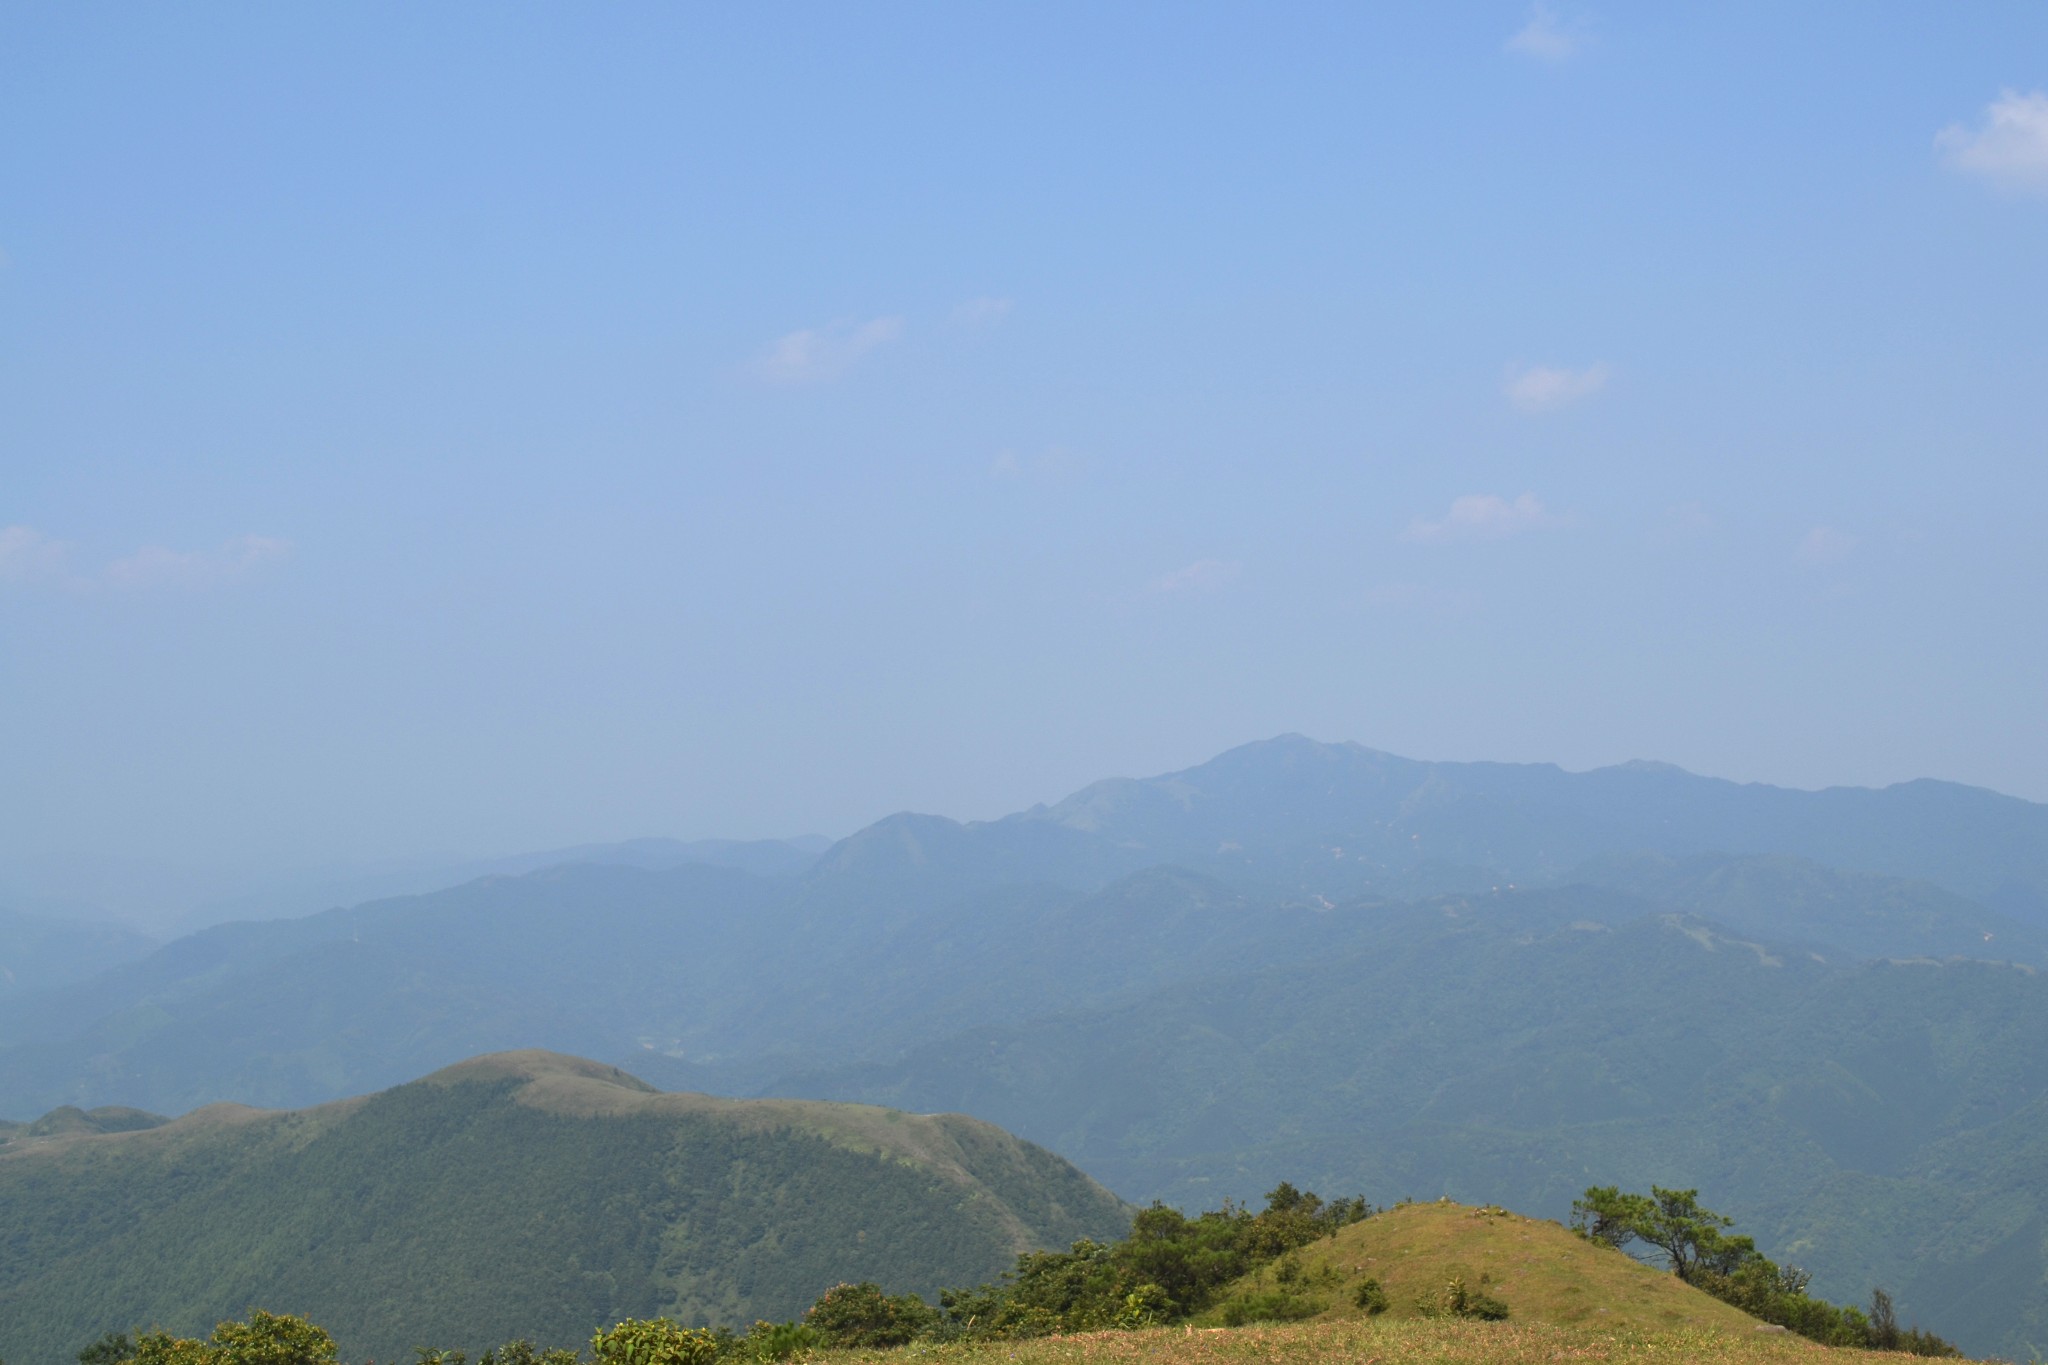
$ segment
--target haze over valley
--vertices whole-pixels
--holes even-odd
[[[837,4],[127,8],[16,6],[0,48],[0,1365],[1539,1365],[1556,1360],[1869,1365],[1901,1353],[2038,1362],[2048,1344],[2048,333],[2048,8],[1480,0],[1468,5]]]

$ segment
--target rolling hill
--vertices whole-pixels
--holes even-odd
[[[1469,1206],[1445,1200],[1393,1207],[1302,1249],[1286,1262],[1261,1268],[1226,1290],[1225,1299],[1295,1286],[1321,1319],[1362,1319],[1372,1315],[1356,1303],[1356,1290],[1368,1279],[1378,1282],[1386,1297],[1382,1313],[1391,1321],[1426,1317],[1424,1307],[1453,1277],[1504,1302],[1511,1321],[1641,1332],[1694,1331],[1754,1335],[1758,1320],[1661,1270],[1572,1234],[1556,1222],[1531,1218],[1494,1206]]]
[[[56,1365],[103,1331],[155,1325],[190,1334],[254,1306],[308,1315],[335,1333],[347,1357],[403,1358],[417,1345],[485,1347],[517,1336],[572,1346],[617,1317],[665,1313],[704,1323],[795,1315],[835,1282],[871,1278],[920,1293],[994,1277],[1026,1249],[1122,1233],[1127,1208],[1063,1160],[976,1120],[811,1102],[726,1100],[657,1091],[613,1067],[542,1052],[478,1058],[384,1093],[285,1113],[218,1104],[144,1131],[55,1135],[0,1148],[0,1355],[17,1365]]]

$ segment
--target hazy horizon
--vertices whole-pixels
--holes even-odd
[[[0,63],[0,176],[0,466],[0,869],[56,859],[269,872],[502,855],[616,839],[842,835],[897,809],[988,819],[1114,776],[1178,771],[1241,743],[1294,731],[1424,759],[1554,763],[1574,771],[1645,758],[1711,776],[1805,788],[1937,778],[2048,801],[2048,575],[2044,287],[2048,282],[2048,10],[1514,5],[1278,14],[1213,7],[763,12],[348,9],[191,13],[48,9],[16,15]]]
[[[227,920],[284,917],[354,903],[433,890],[494,871],[536,869],[576,853],[639,842],[662,843],[749,841],[832,844],[899,813],[936,816],[965,823],[998,819],[1056,803],[1102,780],[1165,777],[1199,763],[1160,772],[1103,774],[1062,792],[1035,797],[981,816],[933,810],[884,810],[844,830],[732,834],[709,832],[680,835],[647,830],[588,840],[560,840],[527,847],[478,850],[420,850],[374,860],[334,860],[326,863],[208,864],[194,861],[125,859],[86,852],[64,852],[0,862],[0,909],[91,920],[111,919],[160,935],[184,933]],[[1202,763],[1234,750],[1284,739],[1305,739],[1314,744],[1357,745],[1357,741],[1332,741],[1292,733],[1255,740],[1203,757]],[[1642,764],[1676,767],[1655,759],[1631,759],[1609,767]],[[1598,771],[1537,762],[1569,773]],[[1410,755],[1392,756],[1423,762],[1457,762]],[[1724,782],[1717,774],[1690,774]]]

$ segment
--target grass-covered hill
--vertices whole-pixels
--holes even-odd
[[[1281,1297],[1326,1320],[1380,1317],[1395,1321],[1441,1316],[1441,1292],[1454,1281],[1501,1301],[1511,1321],[1635,1333],[1684,1331],[1752,1335],[1760,1325],[1753,1317],[1659,1269],[1573,1234],[1554,1221],[1533,1219],[1495,1206],[1471,1206],[1445,1201],[1396,1205],[1247,1275],[1221,1297],[1224,1304]],[[1378,1285],[1382,1295],[1370,1312],[1358,1302],[1358,1291],[1368,1280]],[[1224,1320],[1224,1308],[1206,1314],[1206,1326]]]
[[[189,1335],[255,1306],[307,1315],[335,1333],[347,1357],[408,1358],[416,1345],[484,1347],[518,1336],[565,1346],[584,1342],[595,1324],[654,1314],[728,1323],[794,1316],[834,1282],[870,1279],[922,1293],[993,1277],[1027,1249],[1122,1233],[1128,1209],[1063,1160],[976,1120],[815,1102],[726,1100],[657,1091],[610,1066],[527,1051],[480,1058],[386,1092],[295,1112],[215,1105],[146,1131],[57,1135],[0,1146],[0,1350],[10,1365],[57,1365],[104,1331],[156,1325]]]

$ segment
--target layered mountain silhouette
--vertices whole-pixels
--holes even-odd
[[[2048,1199],[2031,1192],[2044,1155],[2024,1118],[2048,1093],[2036,1055],[2048,1030],[2048,807],[1948,783],[1806,792],[1718,781],[1647,763],[1576,774],[1541,765],[1435,764],[1288,737],[1240,748],[1180,774],[1098,783],[1056,804],[983,823],[894,815],[805,860],[748,869],[699,860],[573,862],[295,919],[218,926],[53,990],[0,997],[0,1115],[113,1105],[177,1114],[219,1100],[297,1107],[392,1085],[480,1052],[540,1046],[625,1066],[659,1085],[737,1095],[799,1094],[977,1114],[1072,1157],[1128,1199],[1253,1197],[1281,1177],[1385,1199],[1446,1193],[1556,1215],[1585,1183],[1694,1184],[1843,1302],[1885,1283],[1922,1322],[1981,1350],[2048,1338]]]

